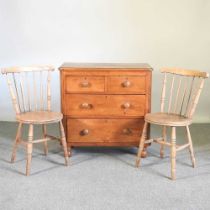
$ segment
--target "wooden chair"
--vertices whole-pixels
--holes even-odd
[[[193,167],[195,167],[195,157],[194,157],[192,141],[190,133],[189,126],[192,122],[192,118],[196,108],[204,83],[204,79],[209,77],[208,73],[204,72],[173,68],[164,68],[160,71],[164,74],[163,85],[161,101],[161,112],[157,113],[150,113],[145,116],[145,121],[143,130],[142,135],[140,141],[138,153],[136,161],[136,167],[140,167],[141,154],[144,147],[144,144],[154,142],[161,144],[160,152],[160,156],[163,157],[164,155],[164,146],[169,146],[171,149],[171,177],[173,181],[177,177],[175,176],[176,164],[176,152],[186,148],[189,148],[190,153]],[[162,126],[162,137],[146,140],[147,128],[149,123],[158,125]],[[176,127],[180,127],[185,126],[188,140],[186,144],[182,145],[176,145]],[[171,126],[171,142],[166,142],[166,128]]]
[[[26,175],[28,176],[30,173],[30,169],[32,154],[33,144],[36,143],[44,142],[44,152],[46,156],[48,152],[47,141],[56,139],[60,141],[63,147],[65,160],[65,164],[68,165],[68,155],[65,135],[63,126],[62,121],[63,115],[60,113],[51,111],[51,92],[50,88],[51,78],[51,72],[54,71],[54,68],[50,66],[30,66],[26,67],[16,67],[6,68],[2,69],[2,73],[7,75],[7,81],[9,88],[13,104],[16,114],[16,118],[19,124],[13,149],[11,160],[12,164],[16,158],[16,152],[18,144],[22,144],[26,147],[27,154]],[[47,125],[52,123],[59,123],[60,129],[60,133],[61,139],[47,134]],[[43,134],[43,138],[34,140],[34,125],[38,125],[42,125]],[[29,126],[28,141],[23,141],[21,136],[21,132],[23,124],[28,124]]]

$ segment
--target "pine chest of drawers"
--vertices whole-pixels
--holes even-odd
[[[64,125],[66,133],[68,147],[85,146],[139,146],[139,139],[142,131],[144,115],[150,111],[151,81],[151,74],[152,68],[147,64],[87,64],[65,63],[60,67],[61,89],[61,102],[62,112],[64,116]]]

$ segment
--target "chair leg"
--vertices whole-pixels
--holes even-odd
[[[166,142],[167,135],[166,134],[166,126],[163,126],[162,133],[163,141]],[[164,146],[165,145],[161,144],[160,151],[160,157],[163,158],[164,156]]]
[[[22,123],[19,123],[16,136],[13,148],[11,159],[11,163],[15,163],[14,162],[16,158],[16,151],[18,146],[19,140],[20,142],[21,135]]]
[[[145,121],[144,125],[140,141],[139,146],[138,152],[136,160],[136,167],[139,167],[140,166],[141,156],[144,146],[144,144],[147,134],[147,129],[148,123],[146,122]]]
[[[192,140],[189,128],[189,126],[186,126],[187,135],[188,139],[189,147],[190,157],[191,155],[192,166],[195,167],[195,158],[193,148]]]
[[[68,150],[68,156],[71,157],[72,155],[72,150],[71,146],[67,148]]]
[[[43,126],[42,124],[43,137],[46,138],[47,132],[47,128],[45,124]],[[48,148],[47,141],[44,141],[44,154],[47,155],[48,153]]]
[[[171,140],[171,179],[174,180],[176,179],[176,127],[172,127]]]
[[[65,134],[63,126],[62,121],[59,122],[60,127],[61,141],[63,147],[64,153],[65,163],[67,167],[68,165],[68,156],[69,158],[68,153],[67,146]]]
[[[27,157],[26,172],[26,176],[30,175],[31,161],[32,157],[33,143],[33,124],[30,124],[29,127],[28,139],[27,146]]]

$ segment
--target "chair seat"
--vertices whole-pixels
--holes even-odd
[[[26,123],[39,124],[50,123],[57,122],[61,120],[62,120],[63,116],[62,114],[58,112],[44,111],[31,111],[33,112],[28,112],[22,113],[17,115],[16,118],[19,122]]]
[[[181,116],[177,114],[159,113],[148,113],[150,114],[146,114],[145,119],[146,122],[154,124],[169,126],[186,126],[191,124],[192,123],[192,119]]]

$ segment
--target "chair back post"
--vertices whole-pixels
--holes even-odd
[[[12,99],[12,103],[15,111],[17,113],[15,114],[20,114],[21,110],[20,109],[19,102],[18,104],[17,98],[15,94],[14,90],[12,86],[12,83],[10,79],[6,73],[7,81],[7,83],[9,87],[10,94]]]
[[[200,95],[202,91],[204,84],[204,78],[202,78],[201,81],[200,85],[195,96],[193,101],[192,104],[191,108],[189,109],[189,113],[188,117],[191,118],[192,118],[192,117],[194,113],[200,97]]]
[[[50,66],[27,66],[25,67],[14,67],[6,68],[2,69],[2,74],[6,74],[8,84],[13,104],[16,114],[19,114],[23,112],[34,111],[42,111],[44,110],[51,111],[51,71],[54,71],[54,67]],[[47,90],[45,95],[44,90]]]

